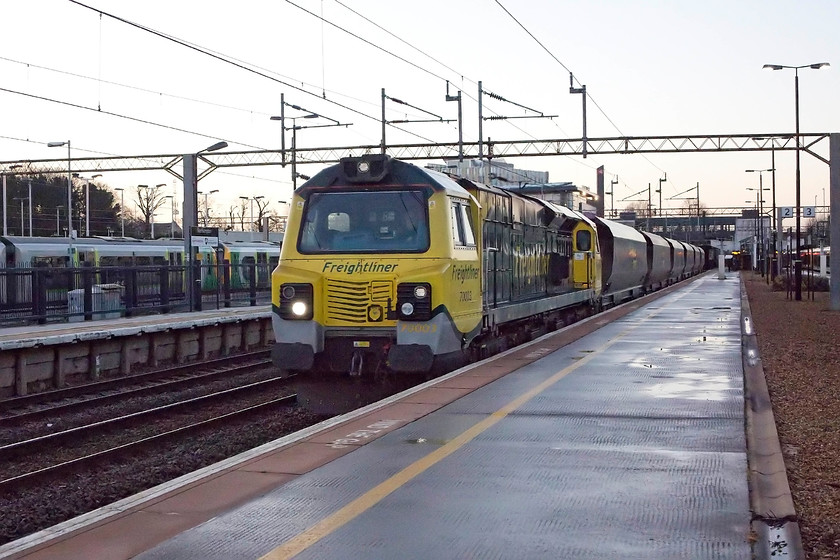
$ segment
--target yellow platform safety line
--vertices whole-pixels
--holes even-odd
[[[434,451],[423,457],[311,527],[263,556],[258,560],[283,560],[291,558],[300,553],[371,508],[403,485],[450,455],[493,426],[534,397],[595,357],[616,343],[639,326],[662,311],[661,306],[652,313],[605,343],[602,347],[585,356],[518,397]],[[676,299],[682,299],[691,289],[685,293],[678,295]]]

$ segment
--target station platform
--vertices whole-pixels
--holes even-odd
[[[261,318],[270,318],[270,304],[257,307],[237,307],[203,311],[127,317],[89,321],[0,328],[0,351],[56,344],[79,342],[117,336],[130,336],[181,328],[193,328],[216,324]]]
[[[766,395],[753,395],[745,383],[745,368],[761,368],[753,347],[743,341],[754,335],[741,313],[745,301],[737,272],[722,278],[710,273],[606,312],[479,363],[467,367],[360,410],[330,420],[74,520],[0,548],[0,558],[203,559],[426,559],[430,558],[719,559],[771,558],[768,542],[785,542],[786,552],[795,552],[798,533],[756,534],[755,519],[791,508],[786,480],[764,478],[754,457],[780,457],[775,428],[767,425]]]
[[[270,347],[274,340],[271,324],[271,306],[265,305],[258,307],[238,307],[187,313],[176,313],[4,328],[0,330],[0,396],[23,396],[33,392],[65,387],[69,384],[95,381],[104,376],[125,376],[140,368],[155,367],[168,363],[179,364],[229,355],[236,352]]]

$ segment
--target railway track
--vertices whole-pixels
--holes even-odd
[[[0,417],[0,429],[10,428],[24,423],[59,415],[64,415],[94,407],[102,407],[131,398],[146,397],[160,395],[211,383],[217,380],[248,372],[256,368],[271,367],[270,359],[261,360],[224,368],[219,365],[212,371],[185,376],[179,367],[177,374],[156,372],[156,378],[139,380],[146,382],[154,381],[153,384],[120,390],[120,388],[135,385],[113,384],[109,381],[101,388],[90,388],[96,391],[108,390],[113,392],[86,397],[91,391],[84,393],[81,399],[68,402],[58,402],[57,404]],[[58,396],[56,400],[63,401],[76,396],[76,391],[71,391],[71,397]],[[179,377],[171,378],[172,374]]]
[[[164,440],[189,438],[191,434],[274,407],[290,407],[296,403],[296,394],[286,391],[286,395],[255,403],[246,396],[256,392],[262,394],[289,386],[289,378],[274,378],[142,411],[17,442],[0,447],[0,459],[5,463],[4,470],[18,473],[10,475],[6,473],[0,482],[0,494],[9,489],[33,484],[45,477],[60,477],[77,470],[112,461],[115,457],[132,453],[147,446],[155,445]],[[211,403],[228,402],[237,398],[244,398],[246,404],[227,412],[215,413],[209,418],[172,428],[170,422],[178,423],[178,418],[166,422],[167,430],[149,436],[143,435],[125,442],[126,435],[134,433],[137,428],[141,434],[148,425],[160,424],[163,415],[193,418],[195,412]],[[84,450],[89,449],[79,443],[96,439],[108,442],[105,449],[84,452],[69,459],[65,458],[68,450],[80,447]],[[49,461],[49,457],[63,457],[60,461],[31,470],[25,471],[27,465],[31,465],[33,455],[37,464]],[[107,435],[115,430],[120,431],[118,438]]]
[[[218,408],[235,397],[219,397],[219,401],[168,413],[181,418],[178,424],[163,425],[166,421],[162,416],[139,416],[133,426],[116,422],[87,437],[55,436],[31,447],[30,451],[9,449],[7,455],[0,457],[0,544],[48,527],[137,493],[307,427],[332,416],[364,406],[410,387],[420,380],[407,378],[391,378],[376,384],[361,383],[357,380],[316,373],[310,376],[288,378],[274,386],[266,384],[254,389],[255,398],[223,410]],[[53,418],[35,415],[35,422],[11,421],[5,434],[32,431],[30,439],[43,435],[44,424],[56,422]],[[119,416],[104,418],[101,410],[87,415],[83,407],[58,415],[58,423],[89,424],[79,419],[112,420]],[[88,401],[89,409],[109,409],[109,405],[95,406]],[[198,411],[214,410],[198,419]],[[160,396],[145,397],[161,401]],[[95,447],[98,440],[108,440]],[[48,462],[46,452],[53,454]],[[110,408],[123,406],[118,402]]]
[[[206,371],[205,375],[223,375],[230,370],[230,365],[251,367],[269,362],[270,351],[259,351],[201,362],[196,362],[143,373],[99,381],[15,397],[0,400],[0,418],[0,422],[6,421],[9,411],[26,410],[38,405],[113,391],[118,391],[123,388],[142,384],[155,383],[163,380],[185,376],[189,378],[198,370]],[[11,416],[21,418],[23,412]]]

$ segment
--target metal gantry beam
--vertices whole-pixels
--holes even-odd
[[[518,141],[492,141],[463,143],[463,158],[479,158],[483,145],[488,159],[518,157],[596,155],[658,153],[721,152],[741,152],[783,150],[796,151],[796,142],[793,133],[775,133],[771,134],[751,134],[620,137],[575,139],[530,140]],[[99,172],[165,170],[180,178],[180,174],[174,168],[181,163],[182,154],[168,155],[115,156],[92,158],[76,158],[72,160],[73,172]],[[252,150],[201,154],[201,158],[208,166],[202,176],[217,168],[281,165],[285,163],[282,150]],[[459,143],[436,143],[432,144],[401,144],[387,146],[387,153],[397,159],[410,160],[457,159],[461,156]],[[354,157],[381,152],[381,145],[311,148],[296,150],[297,164],[332,164],[345,157]],[[68,165],[66,159],[21,160],[0,162],[0,174],[12,174],[12,165],[16,175],[67,173]],[[828,143],[829,133],[800,133],[803,150],[827,164],[829,160],[812,149],[822,142]]]

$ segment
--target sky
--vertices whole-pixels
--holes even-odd
[[[457,119],[457,104],[445,102],[447,79],[452,93],[463,90],[464,141],[478,141],[478,83],[510,104],[484,96],[484,116],[534,116],[522,106],[555,117],[484,121],[483,137],[501,141],[581,138],[581,95],[569,93],[569,74],[587,87],[587,132],[589,137],[794,133],[795,127],[794,70],[762,70],[763,64],[802,65],[829,61],[830,68],[799,70],[800,130],[804,133],[840,132],[840,40],[840,3],[836,0],[434,0],[272,0],[206,1],[5,0],[0,45],[0,161],[66,158],[66,149],[47,148],[47,142],[71,140],[71,157],[126,156],[192,153],[224,139],[229,150],[280,149],[280,123],[269,118],[280,113],[281,98],[323,118],[299,120],[298,148],[378,145],[381,138],[381,91],[414,107],[386,102],[387,120]],[[678,195],[700,184],[702,205],[711,208],[753,205],[760,175],[744,170],[771,168],[769,151],[728,154],[704,153],[518,157],[505,160],[518,168],[549,172],[550,181],[568,181],[595,189],[596,167],[604,165],[607,181],[618,180],[613,199],[617,209],[664,176],[663,207],[684,206]],[[282,214],[292,192],[291,168],[271,166],[218,169],[200,181],[199,191],[218,190],[209,201],[216,212],[224,212],[242,197],[264,196]],[[388,144],[458,141],[455,122],[406,123],[387,130]],[[802,153],[802,205],[828,203],[829,166]],[[163,184],[181,201],[181,182],[166,172],[104,172],[101,181],[112,187]],[[778,206],[795,203],[795,153],[776,153],[776,195]],[[323,165],[300,165],[298,172],[313,176]],[[827,141],[814,148],[827,159]],[[286,106],[286,117],[306,114]]]

